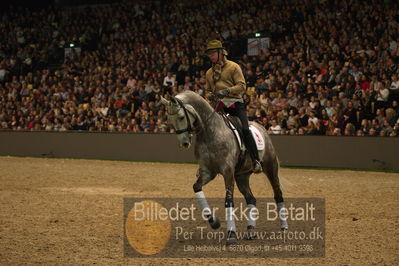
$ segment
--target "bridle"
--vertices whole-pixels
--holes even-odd
[[[196,130],[192,128],[190,118],[188,114],[189,114],[189,112],[185,106],[184,105],[184,104],[180,99],[176,98],[175,99],[179,105],[184,111],[185,116],[187,123],[187,127],[184,129],[176,130],[175,133],[177,134],[181,134],[187,132],[190,134],[191,134]]]
[[[194,117],[196,116],[186,108],[184,103],[179,99],[178,98],[174,98],[181,108],[183,109],[187,123],[187,127],[183,129],[175,130],[175,134],[181,134],[187,132],[192,135],[194,132],[198,131],[197,133],[201,130],[202,130],[201,126],[195,127],[194,129],[191,125],[191,122],[189,114],[190,114]],[[216,108],[214,108],[214,109],[212,112],[205,120],[205,121],[201,123],[205,125],[209,120],[216,112]]]

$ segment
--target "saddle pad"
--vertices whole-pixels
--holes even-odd
[[[258,129],[254,126],[252,125],[251,124],[249,128],[252,133],[254,139],[257,146],[257,148],[260,152],[260,150],[264,150],[265,146],[265,141],[262,135]]]
[[[260,150],[264,150],[265,146],[265,141],[260,132],[255,126],[251,125],[250,126],[249,128],[255,141],[257,148],[260,152]],[[243,149],[241,139],[239,134],[237,130],[233,124],[229,121],[229,123],[235,134],[237,140],[241,149]]]

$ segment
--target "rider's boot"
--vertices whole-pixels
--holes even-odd
[[[253,164],[253,172],[256,173],[260,173],[263,171],[262,166],[260,161],[258,152],[256,144],[251,132],[248,133],[250,134],[245,134],[246,146],[250,154]]]
[[[253,172],[256,173],[260,173],[264,170],[263,169],[261,165],[260,161],[255,159],[253,162]]]

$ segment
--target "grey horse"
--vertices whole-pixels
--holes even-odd
[[[227,238],[226,245],[234,245],[237,241],[236,229],[233,214],[233,200],[234,184],[237,183],[238,188],[245,198],[250,215],[256,213],[256,202],[249,185],[249,178],[252,173],[252,163],[248,154],[240,170],[236,171],[236,165],[240,155],[241,149],[232,130],[228,127],[223,118],[203,97],[193,91],[185,91],[168,100],[162,97],[160,103],[165,104],[168,112],[168,119],[172,123],[177,135],[179,145],[184,148],[190,148],[192,141],[192,135],[196,134],[195,151],[195,156],[199,164],[196,181],[193,186],[194,192],[205,217],[207,217],[212,229],[220,228],[220,221],[213,216],[202,189],[202,187],[215,178],[217,174],[221,174],[224,178],[226,194],[225,199],[227,230]],[[274,147],[264,127],[254,122],[249,122],[259,130],[265,141],[265,148],[259,152],[263,169],[270,182],[273,189],[275,202],[279,213],[285,208],[278,175],[279,169],[279,164]],[[249,240],[255,238],[255,229],[256,219],[250,217],[247,222],[248,236]],[[287,221],[279,215],[281,230],[288,229]]]

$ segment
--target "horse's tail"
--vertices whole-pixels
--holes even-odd
[[[280,169],[281,169],[280,161],[277,155],[276,154],[276,158],[278,167],[278,174],[281,188],[284,193],[288,192],[289,193],[294,193],[298,191],[297,189],[297,185],[292,182],[285,177],[285,175],[281,175],[280,173],[281,173]]]
[[[297,186],[292,182],[288,180],[285,176],[281,174],[280,167],[281,169],[280,161],[276,153],[275,147],[274,146],[269,135],[264,127],[258,123],[254,122],[251,122],[251,124],[257,127],[263,135],[264,137],[265,142],[269,142],[270,143],[265,143],[265,150],[261,153],[269,153],[269,155],[267,156],[272,163],[273,164],[268,166],[275,167],[275,171],[277,171],[277,176],[279,180],[280,185],[283,192],[291,192],[295,193],[296,190],[297,192]],[[265,180],[267,179],[264,179],[268,186],[271,184]],[[263,158],[265,154],[261,154]]]

